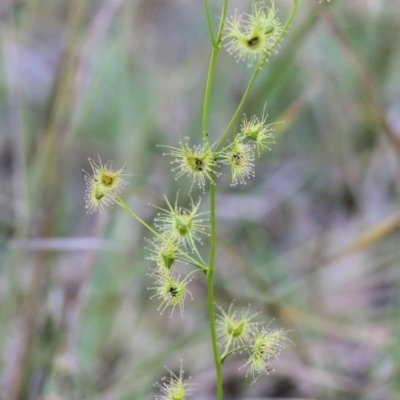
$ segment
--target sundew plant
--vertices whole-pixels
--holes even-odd
[[[216,399],[223,400],[223,366],[228,357],[236,353],[246,356],[241,369],[251,382],[272,370],[270,361],[277,358],[281,350],[289,340],[284,331],[269,329],[269,321],[259,321],[259,314],[251,312],[249,308],[236,310],[234,301],[227,309],[215,303],[214,298],[215,279],[219,279],[216,263],[218,218],[216,210],[216,203],[220,174],[231,174],[231,186],[244,185],[256,174],[257,159],[265,154],[274,143],[273,124],[267,120],[267,111],[264,106],[263,115],[244,116],[241,121],[242,109],[259,73],[289,30],[300,0],[293,1],[291,10],[286,20],[281,22],[276,4],[269,0],[257,1],[248,14],[237,9],[232,16],[227,16],[228,0],[221,1],[221,15],[216,19],[211,13],[208,0],[203,0],[210,38],[211,54],[204,93],[202,127],[184,138],[174,147],[158,144],[159,152],[170,158],[172,172],[178,180],[190,180],[190,193],[179,192],[174,199],[165,198],[165,206],[157,210],[157,215],[153,224],[148,224],[124,202],[122,192],[129,178],[123,168],[115,169],[111,163],[89,159],[92,171],[85,176],[87,187],[85,198],[88,212],[104,212],[107,206],[117,204],[147,229],[149,235],[144,243],[148,251],[147,259],[155,265],[150,274],[153,281],[151,297],[158,300],[160,313],[180,313],[184,319],[185,299],[194,297],[190,291],[190,283],[196,274],[196,279],[205,279],[208,291],[207,298],[202,300],[207,304],[210,338],[214,358],[216,382]],[[224,130],[216,133],[208,127],[210,112],[218,112],[209,106],[214,87],[215,69],[219,54],[224,49],[239,62],[244,61],[244,68],[252,68],[253,72],[239,102]],[[182,400],[196,391],[196,379],[186,378],[181,364],[179,376],[173,373],[155,386],[159,392],[157,399]],[[205,195],[209,197],[209,210],[203,212],[202,199]],[[190,199],[189,206],[184,208],[181,204],[187,195]],[[204,254],[202,243],[209,241],[208,254]],[[184,265],[185,273],[177,269],[178,264]]]

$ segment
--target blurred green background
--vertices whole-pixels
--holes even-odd
[[[168,158],[156,144],[176,145],[186,135],[200,143],[202,102],[211,46],[202,2],[185,0],[0,0],[0,10],[0,398],[6,400],[29,399],[68,399],[131,400],[153,398],[157,391],[152,385],[166,374],[165,365],[177,372],[181,358],[197,389],[191,399],[214,400],[214,369],[207,322],[205,280],[200,275],[189,284],[194,300],[187,299],[183,319],[178,312],[159,315],[157,299],[150,300],[152,282],[148,275],[150,263],[145,260],[147,232],[117,206],[103,214],[85,214],[83,169],[90,171],[88,157],[113,160],[116,169],[126,163],[129,185],[122,197],[143,218],[151,224],[156,212],[148,203],[164,206],[163,193],[173,200],[179,188],[182,202],[187,202],[188,179],[175,180]],[[229,358],[224,368],[225,399],[340,399],[385,400],[400,399],[400,230],[399,194],[400,190],[400,2],[393,0],[334,0],[329,3],[302,0],[293,24],[275,56],[264,65],[243,111],[261,116],[265,103],[269,122],[278,122],[274,150],[257,160],[256,177],[243,187],[231,187],[228,172],[218,180],[218,241],[215,299],[225,308],[234,298],[239,308],[251,304],[251,310],[262,311],[266,320],[274,319],[270,327],[286,329],[295,345],[288,346],[273,364],[275,372],[252,383],[239,369],[246,361],[242,355]],[[216,140],[234,112],[252,71],[243,63],[237,63],[223,49],[218,60],[211,105],[210,134]],[[250,10],[251,1],[231,1],[229,13]],[[281,18],[287,17],[291,0],[275,0]],[[212,15],[219,15],[222,0],[211,1]],[[203,197],[202,210],[207,210],[207,196]],[[192,196],[203,195],[195,189]]]

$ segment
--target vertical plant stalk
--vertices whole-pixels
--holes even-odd
[[[223,400],[223,390],[222,365],[218,348],[215,320],[214,289],[214,275],[216,244],[216,190],[215,185],[210,184],[210,220],[211,228],[210,245],[209,262],[207,276],[207,285],[208,293],[207,298],[209,322],[212,345],[216,374],[217,400]],[[211,91],[215,69],[216,59],[221,47],[222,37],[227,11],[228,0],[224,0],[222,9],[220,22],[216,39],[214,37],[208,0],[205,0],[205,8],[213,47],[209,67],[204,98],[202,126],[203,140],[209,147],[208,122],[208,117],[210,105]]]
[[[216,59],[221,47],[222,35],[223,30],[226,17],[227,8],[228,4],[228,0],[224,0],[224,2],[221,14],[221,18],[218,30],[217,38],[214,40],[213,28],[212,30],[210,11],[208,5],[208,0],[205,0],[205,4],[207,19],[209,22],[209,26],[212,43],[213,47],[207,77],[205,93],[204,97],[203,114],[202,124],[203,140],[205,144],[209,145],[208,128],[208,118],[210,101],[211,95],[211,91],[215,69]]]
[[[215,264],[216,242],[216,185],[210,185],[210,210],[211,232],[209,262],[209,268],[207,276],[208,296],[208,310],[212,344],[213,352],[215,361],[216,375],[217,397],[218,400],[223,400],[223,393],[222,366],[221,359],[219,354],[216,331],[215,320],[214,289],[214,270]]]

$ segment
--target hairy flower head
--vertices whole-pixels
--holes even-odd
[[[216,164],[215,160],[216,156],[208,146],[204,145],[199,145],[190,147],[188,143],[189,138],[185,138],[179,142],[180,147],[177,148],[169,146],[162,146],[170,149],[169,153],[164,153],[175,158],[170,164],[177,164],[177,166],[173,168],[173,172],[176,172],[176,179],[180,178],[181,176],[186,175],[192,179],[192,184],[197,183],[199,187],[205,190],[206,180],[214,184],[213,175],[218,175],[215,171]]]
[[[254,163],[254,147],[252,143],[246,143],[242,140],[244,139],[242,135],[236,135],[234,142],[230,144],[227,148],[222,154],[222,163],[231,165],[232,179],[232,185],[236,185],[239,183],[246,184],[246,180],[250,178],[255,176]]]
[[[271,150],[270,145],[275,143],[273,132],[272,124],[266,124],[266,122],[268,115],[264,115],[264,111],[261,120],[256,116],[254,114],[249,120],[244,116],[240,130],[240,134],[241,134],[243,138],[246,138],[255,143],[257,151],[259,157],[261,149],[266,149]]]
[[[231,303],[227,312],[219,306],[220,314],[217,319],[217,334],[220,345],[228,347],[231,345],[235,346],[238,345],[242,345],[250,339],[250,334],[256,325],[256,323],[251,321],[257,314],[249,315],[249,308],[245,309],[238,315],[236,311],[232,311],[233,303]]]
[[[285,346],[285,341],[288,341],[283,331],[279,330],[269,330],[267,326],[260,326],[251,331],[251,337],[250,344],[251,342],[250,355],[248,361],[244,366],[248,366],[248,371],[246,376],[251,375],[255,379],[263,372],[269,373],[271,369],[269,362],[270,359],[277,359],[281,351]]]
[[[273,1],[268,8],[263,2],[258,2],[255,6],[254,15],[245,14],[245,17],[236,13],[232,18],[227,21],[226,32],[224,39],[226,47],[229,53],[236,57],[238,61],[241,60],[248,60],[250,66],[254,60],[262,64],[268,57],[273,48],[280,39],[282,31],[282,27],[280,21],[276,17],[276,12]]]
[[[158,272],[163,273],[169,271],[172,267],[176,259],[176,254],[177,244],[173,237],[165,237],[163,241],[159,238],[153,239],[155,240],[146,239],[151,246],[148,250],[151,252],[150,256],[146,257],[147,260],[155,261],[157,266]]]
[[[177,206],[177,199],[173,207],[172,206],[166,197],[165,198],[169,209],[163,209],[156,207],[163,211],[155,218],[156,227],[160,229],[162,235],[171,239],[176,243],[186,245],[187,242],[192,248],[195,246],[195,242],[202,243],[199,234],[206,234],[206,229],[208,226],[203,218],[198,218],[207,213],[198,213],[201,200],[196,204],[194,204],[191,198],[191,210]]]
[[[104,206],[111,206],[112,202],[112,199],[109,194],[100,189],[97,185],[87,185],[84,198],[86,203],[85,207],[90,214],[94,212],[99,211],[100,213],[104,212]]]
[[[90,174],[85,171],[86,190],[85,197],[86,207],[89,213],[91,213],[99,210],[100,212],[104,211],[104,206],[108,206],[112,204],[112,199],[116,194],[120,193],[127,184],[123,177],[124,168],[114,171],[112,167],[112,162],[108,161],[104,164],[99,157],[98,161],[95,161],[89,158],[89,162],[92,169],[92,174]]]
[[[152,298],[156,297],[161,300],[161,304],[158,308],[161,314],[170,306],[172,307],[171,314],[171,318],[176,306],[180,307],[181,315],[183,315],[184,307],[184,301],[188,292],[191,295],[187,288],[187,285],[191,279],[187,277],[183,279],[180,278],[180,276],[175,276],[171,273],[164,272],[159,274],[154,272],[153,277],[155,277],[155,286],[148,289],[152,289],[156,290],[156,294],[151,297]]]
[[[194,391],[193,384],[189,382],[190,378],[184,381],[184,371],[182,368],[182,359],[180,368],[179,377],[175,374],[169,369],[165,367],[169,372],[171,376],[162,378],[162,384],[156,383],[155,387],[159,388],[163,395],[156,396],[156,400],[185,400],[186,396],[191,394]]]

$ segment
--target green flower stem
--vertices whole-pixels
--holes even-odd
[[[196,270],[193,270],[186,275],[185,279],[187,279],[192,275],[195,273],[199,272],[200,270],[198,269],[194,269]]]
[[[216,330],[214,300],[214,272],[216,245],[216,193],[215,184],[210,185],[210,215],[211,231],[210,244],[209,265],[207,273],[208,303],[208,310],[211,338],[216,372],[217,400],[223,400],[222,366],[219,355]],[[221,48],[222,34],[225,22],[228,4],[228,0],[224,0],[221,15],[220,22],[216,39],[214,38],[211,23],[211,18],[207,0],[205,0],[205,5],[207,17],[210,29],[211,38],[213,47],[209,66],[204,98],[202,126],[202,131],[204,144],[209,145],[208,124],[208,120],[210,104],[211,92],[217,56]]]
[[[230,335],[229,339],[225,347],[224,351],[221,356],[220,359],[221,365],[222,365],[224,361],[227,356],[228,351],[230,346],[232,342],[232,335]]]
[[[225,23],[227,10],[228,4],[228,0],[224,0],[221,15],[220,22],[218,30],[217,41],[213,44],[215,45],[219,47],[220,48],[222,35]]]
[[[208,310],[212,345],[215,363],[216,373],[217,397],[218,400],[223,400],[222,371],[222,365],[218,349],[215,319],[216,321],[214,303],[214,268],[215,264],[216,242],[216,189],[215,185],[210,185],[210,196],[211,232],[209,262],[209,267],[207,275],[208,299]]]
[[[228,3],[228,0],[224,0],[222,9],[220,22],[218,30],[217,38],[215,40],[213,35],[212,26],[210,31],[212,42],[213,47],[209,66],[205,92],[204,98],[202,126],[203,140],[205,144],[209,144],[208,129],[208,123],[209,107],[211,95],[211,91],[213,80],[217,56],[220,50],[221,46],[222,33],[224,28]],[[205,0],[207,19],[210,19],[208,4],[208,0]],[[211,24],[211,21],[208,23]]]
[[[203,110],[202,126],[203,142],[209,145],[208,128],[208,115],[210,99],[212,82],[215,68],[216,57],[219,51],[219,47],[214,45],[213,48],[209,66],[207,79],[204,99]]]
[[[247,348],[251,347],[250,345],[246,345],[238,348],[233,349],[229,351],[225,351],[221,357],[220,361],[222,365],[223,364],[227,357],[232,354],[238,351],[240,351]]]
[[[207,21],[211,38],[213,46],[215,45],[215,36],[211,18],[211,15],[209,5],[209,0],[204,0],[204,2],[206,13]]]
[[[197,255],[201,263],[206,264],[200,254],[198,250],[196,245],[195,245],[194,241],[191,243],[192,249],[194,249],[195,254]]]
[[[132,216],[155,236],[162,241],[169,244],[165,238],[157,232],[128,207],[129,206],[121,199],[119,195],[116,195],[114,202],[123,208],[127,212]],[[174,246],[174,250],[186,257],[187,261],[201,269],[202,271],[207,272],[209,268],[207,266],[200,263],[196,260],[191,257],[186,253],[180,249]]]
[[[259,70],[256,68],[253,72],[249,82],[240,102],[235,112],[225,130],[221,136],[220,137],[216,144],[215,151],[217,151],[220,147],[226,138],[227,134],[229,133],[231,129],[245,102],[246,101],[251,89],[254,82],[258,74]]]
[[[217,151],[220,147],[226,138],[239,114],[240,113],[245,102],[246,101],[251,89],[256,78],[261,69],[261,68],[265,61],[265,59],[260,59],[257,64],[255,68],[248,84],[240,102],[235,112],[225,130],[216,143],[215,151]],[[271,47],[270,52],[274,51],[273,50],[281,40],[284,35],[287,31],[293,19],[298,7],[299,0],[294,0],[293,6],[290,14],[284,26],[280,35]]]

